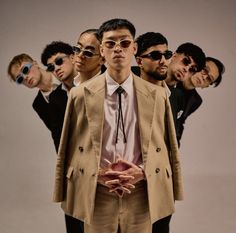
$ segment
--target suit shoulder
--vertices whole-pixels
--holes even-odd
[[[167,96],[165,87],[156,85],[140,78],[138,76],[134,75],[135,82],[138,83],[139,86],[144,90],[144,89],[148,91],[149,92],[157,92],[155,93],[159,96],[165,97]]]

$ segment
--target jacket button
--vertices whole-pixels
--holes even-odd
[[[160,152],[161,150],[162,149],[158,147],[157,149],[156,147],[156,152]]]
[[[80,146],[79,149],[80,152],[83,152],[84,148],[83,150],[83,147]]]
[[[155,172],[158,173],[160,172],[160,169],[158,168],[156,168]]]

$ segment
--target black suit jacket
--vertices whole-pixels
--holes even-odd
[[[51,122],[50,124],[52,137],[53,139],[56,150],[57,152],[59,146],[62,129],[63,125],[65,112],[67,103],[68,96],[66,91],[62,89],[62,84],[60,84],[49,96],[49,110]]]
[[[183,112],[180,118],[177,119],[177,126],[176,130],[178,141],[182,138],[183,133],[184,129],[184,125],[187,118],[194,112],[199,108],[202,103],[202,99],[201,97],[196,90],[197,89],[187,90],[183,87],[182,83],[180,83],[177,85],[177,89],[181,91],[184,97],[184,105]]]
[[[44,98],[41,92],[42,91],[38,91],[38,93],[33,102],[32,106],[34,110],[35,110],[40,118],[44,123],[49,130],[51,131],[51,123],[49,109],[49,105],[47,101]]]
[[[49,103],[45,100],[41,92],[39,91],[34,101],[32,106],[39,116],[44,123],[50,131],[53,139],[56,151],[58,151],[59,144],[60,142],[60,138],[63,124],[65,111],[67,102],[67,93],[66,91],[62,89],[62,84],[60,84],[49,96]]]

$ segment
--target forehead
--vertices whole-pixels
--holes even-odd
[[[89,49],[94,50],[99,48],[100,44],[99,40],[98,40],[94,34],[89,33],[86,33],[82,34],[77,43],[77,44],[81,46],[85,49]]]
[[[150,47],[145,51],[148,53],[149,53],[153,51],[158,51],[162,53],[166,51],[167,49],[168,51],[168,46],[165,44],[158,44],[160,45],[155,45]]]
[[[218,77],[219,75],[219,71],[218,68],[215,63],[211,61],[207,61],[206,63],[206,67],[210,75],[212,75],[212,77],[214,78],[214,82]]]
[[[53,55],[49,58],[48,57],[47,63],[53,63],[54,62],[56,58],[61,57],[66,55],[68,54],[62,53],[57,53]]]
[[[122,29],[118,29],[110,31],[105,32],[104,31],[102,40],[107,40],[109,39],[114,40],[126,38],[133,38],[129,30],[124,28]]]

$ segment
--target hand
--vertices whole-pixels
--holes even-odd
[[[105,172],[106,175],[110,175],[116,177],[116,181],[114,181],[112,182],[111,180],[106,182],[107,184],[111,184],[118,183],[121,185],[124,186],[128,184],[135,184],[140,181],[144,179],[145,179],[145,175],[142,169],[134,164],[126,161],[122,159],[118,159],[117,162],[110,165],[110,169]],[[117,180],[118,177],[119,181],[119,182]]]

